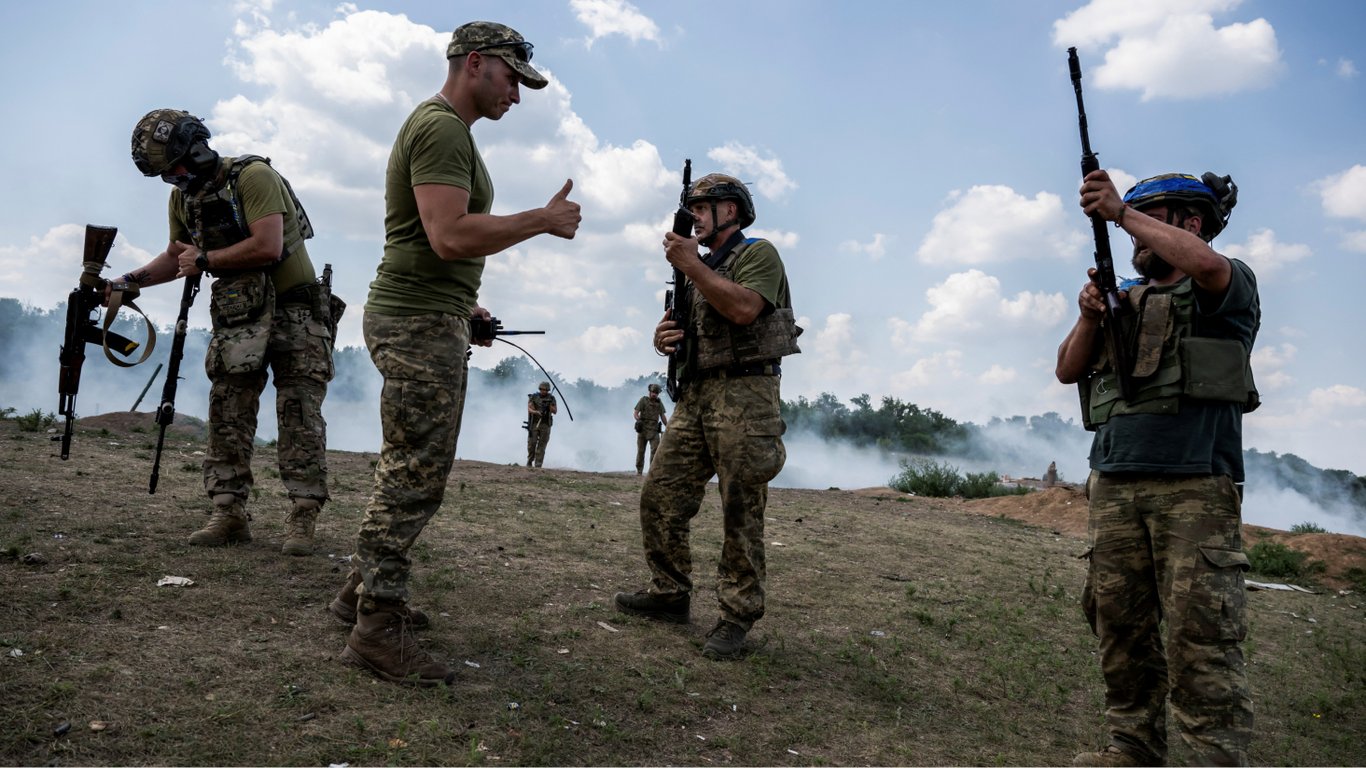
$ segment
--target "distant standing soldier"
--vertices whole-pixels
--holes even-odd
[[[747,187],[730,176],[712,173],[694,182],[684,201],[694,218],[695,239],[667,232],[664,243],[667,260],[686,276],[682,300],[691,302],[692,327],[681,330],[667,312],[654,331],[655,351],[666,355],[682,344],[685,358],[677,368],[683,390],[641,493],[641,520],[644,548],[652,579],[648,590],[614,595],[615,606],[622,612],[673,623],[689,623],[692,563],[688,540],[691,519],[698,513],[709,479],[718,477],[725,536],[715,582],[721,613],[701,652],[710,659],[732,659],[744,656],[746,635],[764,614],[764,514],[769,483],[785,464],[779,385],[781,357],[799,352],[788,283],[777,249],[766,239],[747,239],[741,230],[755,221],[754,205]],[[698,244],[710,249],[704,261]]]
[[[1059,382],[1079,384],[1084,425],[1096,432],[1090,452],[1088,573],[1082,597],[1084,611],[1098,639],[1106,696],[1109,743],[1103,751],[1077,754],[1073,765],[1102,766],[1164,765],[1167,757],[1167,710],[1198,765],[1247,765],[1254,713],[1241,646],[1248,631],[1243,572],[1250,566],[1241,541],[1242,415],[1258,405],[1249,362],[1261,317],[1256,277],[1246,264],[1213,251],[1208,242],[1223,230],[1236,200],[1236,188],[1228,177],[1167,174],[1140,181],[1121,198],[1103,169],[1085,177],[1079,200],[1086,213],[1114,222],[1134,238],[1133,265],[1143,279],[1122,297],[1135,311],[1121,320],[1121,339],[1133,346],[1133,390],[1122,396],[1105,342],[1106,304],[1094,281],[1085,283],[1078,298],[1080,316],[1058,350],[1056,374]]]
[[[645,452],[648,444],[651,460],[652,460],[659,446],[661,427],[668,425],[665,407],[660,398],[661,386],[651,382],[646,396],[642,396],[635,406],[633,414],[637,436],[637,453],[635,466],[638,475],[642,475],[645,464]]]
[[[558,412],[557,401],[551,393],[551,386],[549,382],[543,382],[539,385],[538,392],[528,395],[528,418],[527,467],[542,467],[546,448],[550,437],[554,414]]]
[[[544,89],[549,81],[529,64],[533,46],[514,30],[498,23],[475,21],[456,28],[447,47],[447,75],[441,90],[415,107],[397,133],[385,174],[385,246],[366,304],[363,331],[368,350],[384,381],[379,405],[383,436],[373,493],[358,533],[352,569],[328,611],[352,627],[341,659],[390,682],[421,685],[450,684],[455,674],[417,642],[412,631],[430,623],[426,614],[409,606],[410,548],[441,505],[453,463],[465,401],[471,317],[492,318],[477,302],[486,258],[542,234],[573,239],[581,222],[580,206],[568,199],[573,181],[566,181],[545,206],[505,215],[491,215],[494,187],[469,129],[478,119],[498,120],[520,101],[520,87]]]
[[[1049,463],[1049,465],[1044,475],[1044,488],[1052,488],[1056,486],[1058,480],[1058,476],[1055,461]]]
[[[251,541],[246,504],[255,483],[251,468],[259,402],[270,369],[276,390],[279,472],[292,504],[282,553],[301,556],[312,552],[316,517],[327,498],[326,427],[321,408],[334,371],[332,352],[343,303],[319,283],[304,242],[313,231],[288,182],[261,156],[222,157],[207,145],[211,134],[200,119],[177,109],[152,110],[137,123],[132,136],[132,156],[138,170],[174,186],[169,199],[170,241],[165,251],[123,278],[147,287],[202,273],[212,273],[210,308],[213,329],[205,366],[211,382],[207,455],[203,462],[204,487],[213,504],[206,526],[189,537],[190,545],[213,546]]]

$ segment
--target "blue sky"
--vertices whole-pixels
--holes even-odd
[[[1076,395],[1052,376],[1055,348],[1072,323],[1091,248],[1088,223],[1075,204],[1080,152],[1065,48],[1080,48],[1092,141],[1103,165],[1125,181],[1169,171],[1229,173],[1240,187],[1239,203],[1216,249],[1250,262],[1260,278],[1264,319],[1253,363],[1266,405],[1246,419],[1246,445],[1366,475],[1366,368],[1360,334],[1366,323],[1360,288],[1366,281],[1365,5],[1358,2],[1171,0],[1147,2],[742,2],[721,6],[612,0],[497,2],[137,2],[129,4],[57,1],[0,6],[7,39],[0,60],[8,119],[1,122],[0,293],[43,308],[56,305],[74,284],[84,223],[117,225],[116,275],[164,248],[166,185],[138,175],[127,155],[131,128],[152,107],[182,107],[206,119],[220,152],[267,154],[296,187],[319,233],[309,247],[315,261],[334,264],[338,292],[355,308],[342,323],[342,344],[360,345],[360,306],[382,249],[382,172],[393,135],[413,105],[441,87],[449,32],[465,20],[492,19],[514,26],[536,45],[534,63],[553,79],[501,119],[474,128],[497,187],[496,213],[540,206],[570,177],[585,220],[575,241],[538,238],[489,259],[482,302],[511,327],[547,329],[528,346],[553,371],[610,385],[661,367],[649,344],[668,273],[659,243],[676,201],[682,160],[691,157],[698,172],[725,170],[751,183],[759,218],[751,232],[774,240],[786,261],[805,351],[785,364],[784,395],[895,396],[969,422],[1052,411],[1077,419]],[[141,303],[162,327],[173,320],[178,289],[150,291]],[[0,396],[7,405],[50,408],[54,394]],[[1124,273],[1130,245],[1122,234],[1111,239]],[[475,358],[490,367],[500,354]]]

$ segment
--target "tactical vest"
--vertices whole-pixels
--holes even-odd
[[[197,246],[205,250],[222,249],[251,237],[250,225],[245,219],[237,189],[238,178],[249,165],[260,161],[270,165],[270,159],[254,155],[244,155],[232,159],[224,181],[210,189],[205,189],[196,194],[183,196],[185,218],[191,230],[191,236]],[[287,258],[303,241],[312,237],[314,232],[306,213],[288,180],[278,174],[294,206],[298,227],[298,234],[285,241],[280,260]]]
[[[1135,286],[1127,294],[1135,313],[1125,320],[1121,336],[1134,351],[1133,382],[1136,390],[1131,400],[1122,399],[1109,354],[1103,348],[1090,376],[1078,383],[1084,427],[1091,431],[1118,414],[1176,414],[1183,400],[1194,400],[1235,403],[1248,413],[1261,405],[1250,367],[1249,350],[1238,340],[1201,336],[1192,279],[1188,278],[1169,286]]]
[[[538,417],[541,423],[547,426],[553,425],[553,416],[549,409],[550,405],[554,402],[554,396],[549,394],[542,395],[538,392],[527,395],[533,406],[541,415]]]
[[[801,352],[795,340],[802,331],[795,323],[795,317],[791,307],[776,307],[763,313],[751,325],[738,325],[729,321],[707,301],[700,291],[692,290],[693,337],[696,341],[696,373],[717,367],[774,361],[782,357]],[[761,241],[757,238],[749,238],[725,257],[715,270],[718,275],[729,279],[734,264],[740,255]]]

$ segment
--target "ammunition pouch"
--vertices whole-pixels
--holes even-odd
[[[274,289],[273,284],[266,272],[259,270],[249,270],[219,277],[212,283],[210,309],[215,328],[231,328],[257,320],[264,314],[269,315],[274,309]]]

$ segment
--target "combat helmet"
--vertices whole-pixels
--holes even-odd
[[[1199,178],[1187,174],[1171,173],[1159,175],[1140,181],[1125,193],[1123,201],[1139,211],[1157,205],[1166,205],[1170,207],[1192,207],[1199,211],[1202,221],[1200,237],[1207,242],[1213,240],[1226,226],[1232,211],[1237,202],[1237,187],[1229,176],[1219,176],[1211,172],[1206,172]]]
[[[696,202],[707,201],[714,203],[725,200],[734,200],[738,203],[739,215],[737,222],[741,228],[747,227],[755,221],[755,210],[752,198],[746,186],[733,176],[717,173],[710,173],[695,181],[685,197],[685,205],[690,205]],[[724,228],[718,225],[718,229]]]
[[[201,120],[185,111],[170,109],[156,109],[146,114],[137,124],[132,135],[131,147],[132,159],[140,172],[149,177],[163,175],[182,162],[193,171],[204,163],[207,147],[191,156],[193,150],[211,137],[210,132]]]

